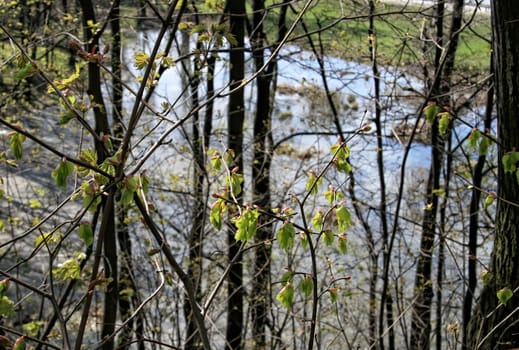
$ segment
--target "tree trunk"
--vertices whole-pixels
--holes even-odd
[[[117,251],[114,216],[114,201],[110,200],[104,199],[102,203],[103,208],[103,214],[109,217],[103,220],[107,220],[106,230],[102,234],[105,259],[104,258],[105,268],[105,277],[111,279],[107,286],[105,294],[103,318],[101,336],[103,338],[110,336],[114,333],[117,316],[118,294],[118,272]],[[111,134],[102,92],[101,85],[100,67],[95,60],[91,60],[88,64],[88,86],[87,91],[92,101],[92,105],[95,121],[95,147],[98,158],[98,162],[101,163],[109,156],[109,152],[101,136],[104,135],[110,136]],[[94,34],[89,26],[89,23],[96,23],[94,8],[93,3],[89,0],[81,0],[80,3],[83,13],[83,23],[86,40],[88,46],[86,51],[90,53],[96,53],[99,49],[99,34]],[[113,337],[103,344],[102,350],[110,350],[114,348],[114,341]],[[107,209],[106,206],[112,206]]]
[[[256,112],[254,126],[254,157],[252,173],[254,203],[264,210],[270,210],[270,166],[272,153],[270,139],[271,126],[270,113],[270,87],[272,76],[270,70],[261,72],[256,80]],[[255,349],[266,349],[266,335],[267,315],[271,301],[270,284],[270,263],[271,249],[262,243],[272,238],[272,224],[268,219],[261,216],[255,240],[260,244],[255,252],[254,274],[253,281],[253,292],[251,303],[252,333]],[[265,12],[265,0],[253,0],[253,25],[254,31],[251,35],[253,48],[253,54],[256,70],[260,70],[264,63],[264,40],[263,23]]]
[[[493,53],[498,124],[498,196],[495,236],[490,268],[491,279],[483,288],[468,327],[469,349],[510,349],[519,347],[519,324],[518,320],[519,298],[516,290],[519,286],[519,184],[515,173],[507,173],[503,167],[502,160],[505,153],[519,150],[519,119],[516,114],[519,109],[519,50],[519,8],[514,0],[492,0]],[[496,294],[505,287],[516,292],[504,305],[499,303]]]
[[[244,77],[244,56],[245,0],[228,0],[227,7],[230,18],[230,30],[236,41],[236,45],[231,45],[230,56],[230,81],[229,88],[232,90],[237,89],[229,96],[228,113],[228,148],[235,152],[235,160],[231,167],[238,167],[239,171],[243,171],[243,161],[242,152],[243,146],[244,106],[244,92],[242,88],[236,89],[241,83]],[[235,262],[229,271],[228,284],[228,300],[226,342],[226,349],[242,349],[243,313],[243,301],[244,297],[242,257],[240,251],[240,244],[234,238],[234,233],[231,229],[228,233],[228,259]]]

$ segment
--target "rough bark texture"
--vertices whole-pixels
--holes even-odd
[[[236,45],[231,45],[230,60],[230,90],[237,89],[229,96],[228,115],[228,148],[235,151],[235,161],[233,165],[239,167],[240,171],[243,171],[243,159],[242,155],[243,143],[243,128],[245,112],[244,109],[244,92],[242,88],[236,89],[241,83],[244,77],[244,41],[245,19],[245,1],[241,0],[229,0],[227,4],[228,12],[230,16],[230,29],[232,34],[236,40]],[[228,285],[228,313],[226,337],[226,349],[241,349],[243,345],[242,342],[243,318],[243,299],[244,295],[243,284],[243,268],[239,242],[235,241],[234,234],[231,229],[228,235],[228,240],[229,250],[228,255],[229,261],[235,261],[229,272]]]
[[[519,347],[519,297],[517,293],[504,305],[500,305],[495,294],[504,287],[513,290],[519,287],[519,205],[519,186],[517,176],[512,173],[505,173],[501,160],[505,153],[519,149],[519,120],[517,113],[519,105],[519,8],[515,0],[493,0],[492,6],[493,47],[497,114],[498,118],[499,159],[498,164],[498,198],[494,245],[491,262],[492,279],[483,289],[469,324],[468,335],[469,349],[510,349]]]

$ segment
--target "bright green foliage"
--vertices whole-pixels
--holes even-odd
[[[439,107],[435,102],[429,102],[425,108],[423,109],[427,122],[432,123],[433,123],[435,118],[438,114],[440,112],[440,108]]]
[[[55,277],[63,281],[68,280],[77,280],[81,278],[81,274],[80,263],[86,257],[84,253],[76,253],[76,257],[68,259],[58,266],[52,270]]]
[[[284,285],[288,282],[293,282],[294,274],[294,272],[290,270],[289,270],[284,273],[283,274],[280,280],[283,286]]]
[[[330,151],[333,156],[333,163],[338,171],[345,173],[350,173],[352,169],[350,164],[348,160],[350,155],[350,148],[346,144],[341,142],[342,143],[337,143],[331,146]]]
[[[32,321],[34,322],[29,322],[24,324],[22,327],[28,336],[37,337],[42,327],[45,323],[44,321]]]
[[[445,135],[447,132],[450,122],[451,118],[451,114],[448,112],[441,112],[443,113],[439,113],[438,115],[440,118],[438,126],[439,127],[439,131],[441,135]]]
[[[14,302],[4,295],[5,296],[0,297],[0,316],[6,317],[10,317],[15,315],[14,307]]]
[[[276,296],[276,300],[284,307],[288,309],[292,306],[294,299],[294,289],[293,285],[289,280]]]
[[[506,287],[497,292],[497,297],[499,301],[501,304],[505,304],[511,299],[513,295],[513,291],[510,288]]]
[[[134,66],[138,69],[142,69],[146,67],[148,65],[149,61],[149,55],[143,52],[138,52],[134,54]]]
[[[511,152],[509,152],[504,155],[502,159],[502,163],[504,168],[504,171],[507,173],[515,172],[517,168],[517,164],[519,161],[519,152],[515,151]]]
[[[302,249],[307,249],[309,245],[308,238],[308,237],[305,232],[301,232],[299,235],[301,243],[301,246],[304,248]]]
[[[23,155],[23,142],[24,142],[26,138],[23,134],[16,132],[14,132],[9,134],[9,140],[10,148],[12,152],[15,159],[21,159]]]
[[[43,244],[48,245],[52,243],[52,244],[56,244],[58,243],[62,240],[63,236],[62,232],[59,230],[55,230],[55,231],[40,233],[35,239],[35,246],[38,247]]]
[[[79,236],[83,241],[87,247],[91,246],[93,242],[94,238],[93,231],[91,226],[89,222],[83,222],[79,225],[78,234]]]
[[[75,70],[76,71],[69,76],[69,77],[59,80],[54,80],[53,83],[59,90],[63,90],[69,88],[74,82],[80,78],[81,68],[82,68],[82,64],[78,63],[76,63]],[[54,92],[54,88],[51,86],[49,86],[48,91],[49,93]],[[75,102],[75,99],[72,101],[70,102]]]
[[[502,159],[502,163],[504,168],[505,173],[515,173],[516,178],[518,183],[519,183],[519,170],[517,166],[517,164],[519,161],[519,152],[515,151],[511,152],[509,152],[504,155]]]
[[[69,176],[73,174],[74,168],[73,164],[65,159],[62,159],[56,168],[52,171],[51,175],[54,180],[59,187],[66,187],[66,181],[68,177]]]
[[[222,224],[223,215],[227,208],[226,204],[224,200],[220,198],[212,205],[210,213],[210,221],[213,226],[218,230],[221,230]]]
[[[479,145],[479,152],[480,156],[482,156],[486,155],[491,144],[492,143],[489,137],[485,136],[486,137],[482,137],[480,142]]]
[[[307,297],[311,295],[313,290],[314,285],[312,276],[310,275],[305,275],[301,280],[299,284],[299,288],[302,293]]]
[[[236,168],[231,171],[231,173],[229,179],[229,184],[231,189],[231,193],[235,196],[239,195],[240,194],[242,190],[242,186],[241,185],[243,182],[243,175],[239,173],[237,168]]]
[[[235,234],[235,239],[238,241],[247,241],[254,237],[256,233],[257,224],[258,216],[259,218],[259,213],[257,209],[245,209],[235,223],[237,230]]]
[[[139,194],[140,190],[146,192],[147,184],[144,189],[144,182],[142,176],[129,176],[122,180],[121,187],[121,194],[120,203],[125,207],[129,205],[133,202],[134,194],[137,193]]]
[[[340,207],[335,210],[337,219],[338,229],[340,232],[344,232],[348,230],[351,224],[351,216],[349,212],[345,206],[341,205]]]
[[[343,199],[345,197],[344,193],[336,189],[334,186],[330,185],[327,191],[325,191],[324,195],[330,205],[332,205],[336,202],[335,201]]]
[[[80,160],[93,166],[97,166],[97,155],[95,151],[90,149],[84,149],[86,150],[82,150],[78,158]],[[76,164],[76,169],[79,175],[86,177],[90,172],[91,170],[85,167],[80,166]]]
[[[321,210],[318,210],[315,214],[311,221],[312,224],[317,231],[321,231],[323,227],[323,223],[324,219],[323,214]]]
[[[327,230],[322,233],[323,240],[327,246],[330,246],[334,241],[334,235],[332,231],[330,230]]]
[[[484,206],[483,204],[484,209],[487,209],[494,201],[497,196],[495,192],[489,192],[484,202]]]
[[[476,148],[477,144],[478,146],[478,141],[479,141],[481,137],[481,133],[478,128],[474,128],[468,138],[468,141],[469,147]]]
[[[210,159],[211,165],[214,170],[218,172],[219,171],[221,170],[222,164],[222,159],[221,154],[217,151],[212,151],[214,152],[211,158]]]
[[[322,181],[322,178],[318,178],[316,172],[312,170],[311,169],[306,185],[306,191],[310,192],[311,195],[314,195],[318,193],[318,188]]]
[[[292,223],[291,222],[287,222],[276,232],[276,237],[281,248],[287,251],[291,248],[294,242],[295,237],[296,233],[295,229]]]
[[[344,233],[342,233],[338,235],[338,249],[342,254],[346,254],[347,252],[347,243],[346,234]]]

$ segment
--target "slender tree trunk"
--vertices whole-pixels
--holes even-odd
[[[481,194],[481,188],[483,180],[483,172],[486,161],[486,154],[480,154],[477,162],[473,170],[472,180],[473,186],[470,207],[469,233],[468,244],[468,277],[467,286],[463,302],[463,339],[462,344],[464,350],[471,350],[468,346],[470,342],[468,338],[468,327],[472,314],[473,301],[475,297],[475,292],[477,284],[477,268],[476,270],[479,221],[479,214]],[[493,82],[490,82],[490,86],[487,93],[487,97],[484,126],[484,130],[490,130],[492,121],[492,114],[494,102],[494,93],[495,91]],[[493,60],[491,60],[491,67],[490,72],[493,76]]]
[[[237,89],[229,96],[228,113],[228,147],[235,152],[235,159],[232,167],[238,167],[239,171],[243,171],[243,158],[242,153],[243,147],[244,107],[244,90],[239,87],[244,77],[244,52],[245,0],[228,0],[227,7],[230,18],[230,30],[236,41],[236,45],[231,45],[230,56],[230,81],[229,88],[232,90]],[[244,315],[243,314],[244,291],[243,284],[243,268],[239,242],[235,241],[232,229],[228,234],[228,261],[235,261],[229,272],[228,281],[228,300],[226,342],[226,349],[242,349],[243,345],[242,340]]]
[[[473,312],[468,328],[468,348],[482,350],[493,349],[511,349],[519,347],[519,296],[517,290],[519,283],[519,190],[518,179],[515,172],[506,172],[501,161],[506,153],[519,150],[519,120],[516,115],[519,108],[519,49],[519,8],[514,0],[492,0],[493,53],[498,124],[498,197],[495,230],[495,237],[490,266],[491,279],[484,287]],[[504,304],[499,304],[496,294],[505,287],[514,292],[513,296]]]
[[[101,337],[104,338],[111,335],[114,332],[117,315],[118,295],[118,270],[116,236],[115,230],[114,211],[114,201],[104,199],[102,204],[103,208],[108,205],[112,207],[103,210],[103,215],[107,215],[107,223],[105,227],[106,231],[102,233],[105,259],[104,269],[105,277],[110,279],[105,292],[104,307]],[[93,60],[88,63],[88,84],[87,91],[92,100],[92,105],[95,121],[95,130],[96,134],[95,141],[96,150],[98,158],[98,162],[101,163],[109,156],[109,151],[102,140],[102,135],[110,136],[111,134],[103,96],[101,88],[100,66]],[[89,23],[96,23],[95,14],[93,4],[90,0],[81,0],[80,3],[83,13],[83,24],[88,47],[86,51],[90,53],[96,53],[99,49],[99,38],[97,34],[94,34],[89,26]],[[103,344],[103,350],[110,350],[114,348],[114,341],[113,337]]]
[[[439,200],[436,190],[440,189],[440,183],[445,147],[445,140],[450,139],[450,127],[444,135],[440,134],[438,118],[435,117],[431,127],[431,139],[432,159],[427,186],[425,207],[423,221],[421,242],[417,265],[415,284],[415,300],[412,317],[410,347],[414,349],[428,349],[430,344],[431,322],[431,310],[433,297],[432,278],[432,263],[433,249],[437,226],[436,220]],[[454,63],[463,13],[463,0],[457,0],[454,4],[448,44],[443,61],[437,61],[435,77],[431,87],[433,97],[441,96],[435,100],[446,111],[452,111],[449,94],[450,90],[452,72],[454,68]],[[442,57],[437,54],[436,60]]]
[[[256,112],[254,126],[254,157],[252,173],[254,203],[265,210],[269,210],[271,205],[270,186],[270,166],[272,153],[270,141],[271,124],[270,99],[270,87],[272,76],[269,69],[260,73],[256,81]],[[255,240],[260,244],[255,252],[254,274],[253,281],[253,294],[251,302],[252,332],[255,349],[266,349],[266,335],[267,315],[271,301],[270,284],[270,262],[271,248],[262,243],[272,238],[272,224],[265,218],[261,216]],[[265,14],[265,0],[253,0],[253,25],[254,31],[251,35],[253,48],[253,54],[256,70],[260,70],[264,63],[264,40],[263,23]]]

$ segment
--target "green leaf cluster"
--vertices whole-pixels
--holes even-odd
[[[256,233],[258,217],[259,217],[259,213],[257,209],[245,209],[240,216],[240,217],[236,219],[235,224],[237,230],[235,234],[235,240],[240,241],[247,241],[254,237]]]
[[[25,135],[22,134],[17,132],[14,132],[9,134],[9,142],[10,148],[13,154],[14,158],[18,160],[22,158],[23,154],[23,143],[26,139]]]
[[[517,165],[518,165],[519,161],[519,152],[517,151],[513,151],[505,154],[502,158],[502,163],[505,173],[515,173],[516,178],[519,184],[519,169]]]
[[[333,160],[332,161],[337,171],[344,173],[351,173],[352,168],[349,162],[350,149],[344,142],[340,142],[331,146],[330,151],[333,156]]]
[[[64,188],[66,187],[66,181],[69,176],[73,174],[74,168],[73,164],[65,159],[62,159],[55,169],[52,171],[51,175],[53,179],[54,179],[57,186]]]
[[[287,222],[283,224],[281,228],[277,231],[276,236],[279,246],[286,251],[290,250],[290,249],[294,243],[295,238],[296,234],[295,228],[291,222]]]

